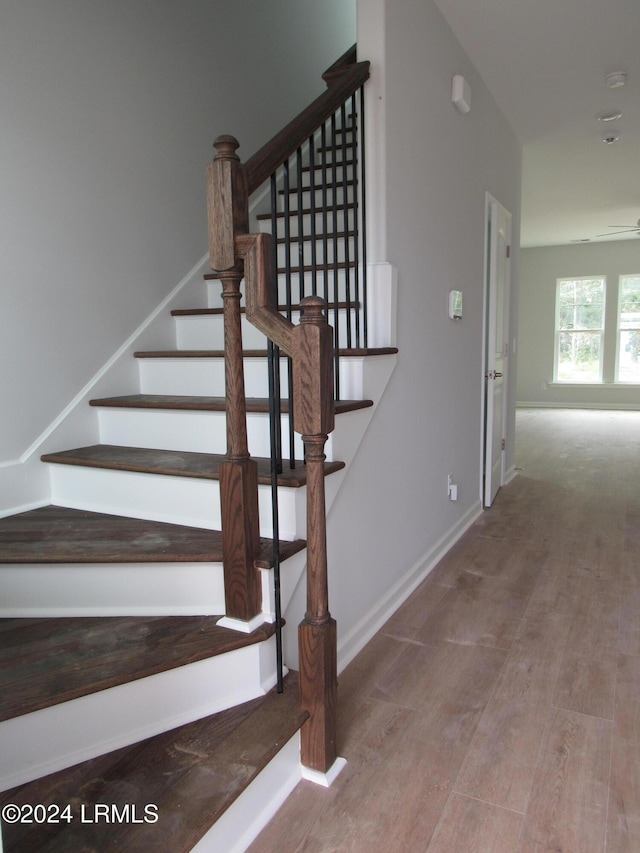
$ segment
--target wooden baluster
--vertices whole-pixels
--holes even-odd
[[[300,687],[303,707],[311,713],[301,732],[301,759],[304,766],[327,774],[336,759],[337,651],[336,621],[329,614],[328,600],[325,493],[324,488],[324,448],[328,435],[334,428],[332,332],[323,314],[324,302],[320,297],[310,296],[303,300],[300,325],[294,328],[292,342],[294,371],[293,384],[296,431],[300,432],[304,443],[307,472],[307,612],[299,627]]]
[[[248,232],[248,199],[244,171],[236,153],[239,143],[231,136],[221,136],[214,142],[217,153],[208,170],[209,231],[211,267],[219,272],[222,283],[224,319],[227,443],[226,459],[220,466],[220,484],[222,519],[222,534],[226,611],[227,618],[249,621],[261,612],[261,582],[255,562],[260,550],[258,503],[257,463],[250,458],[248,450],[240,301],[240,284],[243,274],[243,263],[236,260],[235,237]]]

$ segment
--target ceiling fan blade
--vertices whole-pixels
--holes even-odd
[[[603,234],[595,235],[595,237],[614,236],[618,234],[628,233],[635,232],[639,232],[640,230],[637,226],[635,227],[625,228],[625,230],[610,232]],[[616,226],[609,226],[612,227],[618,227]]]

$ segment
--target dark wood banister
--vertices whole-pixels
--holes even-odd
[[[210,256],[211,266],[222,278],[225,316],[225,369],[228,419],[227,456],[221,476],[222,525],[227,616],[250,621],[260,610],[256,564],[259,548],[256,463],[248,456],[240,316],[240,280],[244,275],[247,318],[292,359],[294,423],[304,442],[307,480],[307,610],[299,627],[300,683],[302,705],[311,713],[301,732],[301,759],[304,766],[326,773],[336,761],[337,640],[336,623],[329,613],[324,479],[325,443],[334,426],[333,377],[333,333],[324,316],[324,300],[314,295],[302,300],[300,325],[293,325],[277,311],[271,260],[271,234],[249,234],[248,198],[356,92],[369,77],[369,62],[355,63],[355,48],[351,49],[324,74],[329,89],[243,165],[236,154],[239,143],[229,135],[216,138],[216,155],[207,172]]]
[[[339,67],[338,63],[354,54],[352,49],[325,73],[328,89],[248,160],[244,163],[249,195],[261,186],[298,148],[306,143],[310,137],[369,77],[370,62],[365,61]]]

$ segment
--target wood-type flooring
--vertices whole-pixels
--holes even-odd
[[[303,781],[253,844],[249,852],[376,853],[532,853],[537,850],[570,853],[638,853],[640,843],[640,412],[520,409],[517,418],[517,476],[501,490],[492,508],[486,511],[339,678],[339,750],[349,763],[329,790]]]

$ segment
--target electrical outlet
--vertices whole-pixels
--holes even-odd
[[[542,391],[546,391],[547,389],[547,383],[546,381],[542,381],[541,384],[541,389]]]

